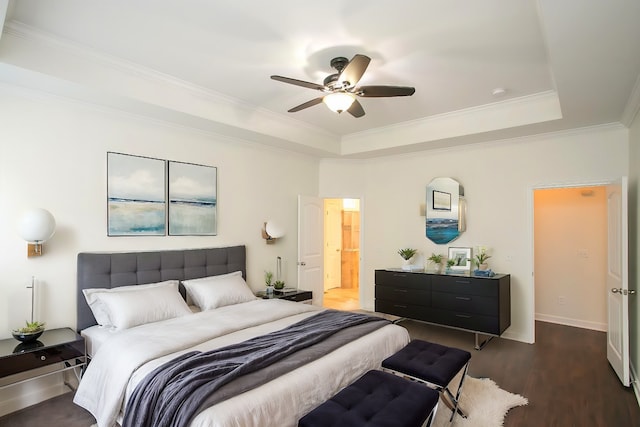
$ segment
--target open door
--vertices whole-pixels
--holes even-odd
[[[315,197],[305,196],[298,196],[298,289],[308,290],[313,292],[313,304],[319,306],[323,305],[324,284],[323,277],[323,254],[324,250],[323,245],[323,199]]]
[[[624,386],[630,386],[629,361],[628,288],[628,213],[627,209],[628,187],[627,178],[623,177],[619,181],[607,186],[608,253],[607,268],[607,297],[608,319],[607,342],[607,357],[611,365],[619,377]]]

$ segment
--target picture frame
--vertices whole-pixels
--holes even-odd
[[[217,167],[172,161],[168,161],[168,228],[170,236],[210,236],[217,235]]]
[[[107,152],[107,236],[166,236],[166,161],[159,159],[112,152]]]
[[[455,264],[449,267],[452,272],[463,273],[467,273],[471,271],[472,261],[472,249],[468,247],[448,247],[448,258],[449,260],[453,259],[456,260]]]
[[[437,190],[432,190],[432,209],[442,211],[451,211],[451,193],[446,192]]]

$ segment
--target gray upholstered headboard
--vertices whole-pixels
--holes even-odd
[[[236,271],[242,271],[243,276],[246,280],[246,246],[234,246],[232,247],[157,251],[149,252],[107,253],[79,253],[77,260],[77,331],[81,330],[96,324],[95,319],[81,291],[88,288],[112,288],[120,286],[152,283],[168,280],[183,280],[218,275]]]

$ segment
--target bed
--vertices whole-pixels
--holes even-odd
[[[314,306],[276,299],[266,300],[255,298],[246,283],[246,250],[243,245],[234,247],[126,253],[82,253],[78,255],[78,291],[77,328],[86,339],[90,361],[73,401],[93,414],[99,427],[105,427],[135,419],[138,412],[127,408],[136,408],[137,396],[146,394],[147,382],[159,371],[181,359],[228,351],[248,343],[281,337],[282,343],[299,342],[291,330],[297,330],[301,324],[311,325],[323,316],[352,314],[333,313]],[[186,424],[194,427],[213,426],[296,426],[298,419],[369,370],[379,367],[382,360],[404,347],[409,341],[408,332],[400,326],[374,321],[346,328],[315,344],[222,385],[203,403]],[[135,391],[138,384],[146,392]]]

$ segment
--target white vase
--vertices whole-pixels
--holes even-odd
[[[411,263],[411,258],[409,259],[403,259],[402,271],[403,270],[405,270],[410,271],[411,269],[412,264]]]
[[[487,263],[483,263],[478,265],[479,270],[483,271],[488,270],[488,265]]]

